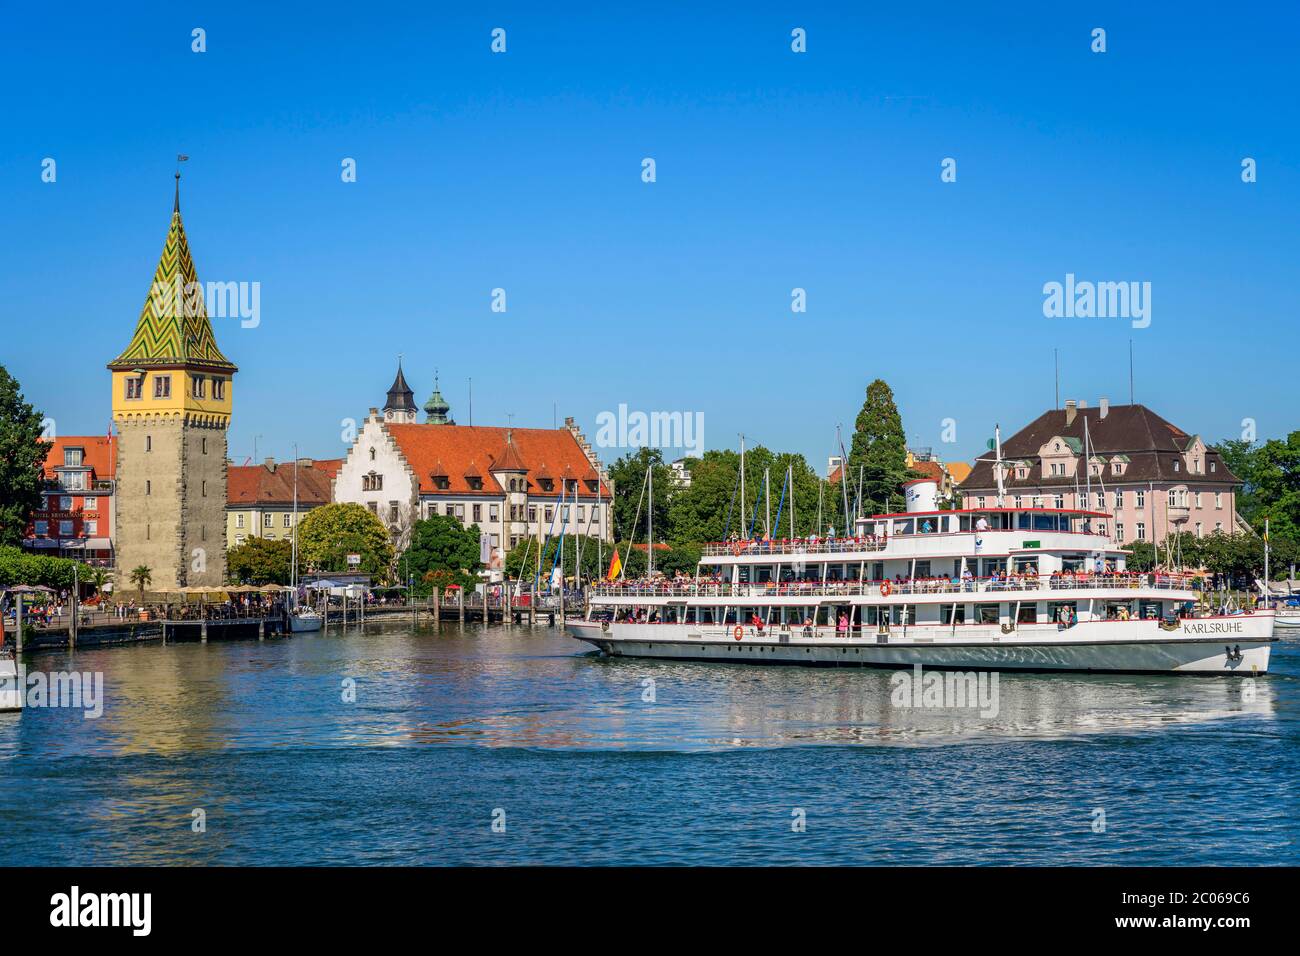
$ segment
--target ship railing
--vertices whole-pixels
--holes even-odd
[[[1129,589],[1194,590],[1196,578],[1191,575],[1166,573],[1153,574],[1118,573],[1097,575],[1018,576],[961,580],[930,578],[895,581],[746,583],[737,584],[708,582],[666,585],[630,583],[593,586],[593,596],[639,598],[670,597],[712,597],[761,599],[777,597],[878,596],[949,594],[999,594],[1011,592],[1048,592]]]
[[[752,539],[727,542],[710,542],[705,544],[702,550],[703,556],[745,556],[847,553],[884,550],[887,544],[886,536],[860,536],[850,537],[792,539]]]

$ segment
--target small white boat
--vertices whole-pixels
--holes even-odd
[[[25,696],[21,672],[14,658],[5,652],[0,651],[0,712],[14,712],[22,710]]]
[[[307,606],[300,606],[293,609],[289,617],[290,632],[295,633],[315,631],[322,629],[322,616],[312,608]]]

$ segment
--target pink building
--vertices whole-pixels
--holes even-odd
[[[1138,541],[1157,542],[1178,529],[1201,537],[1219,531],[1230,534],[1244,529],[1234,509],[1239,479],[1231,473],[1217,452],[1210,450],[1199,435],[1188,434],[1142,405],[1111,405],[1104,398],[1095,409],[1083,402],[1067,401],[1065,408],[1048,411],[1002,443],[1006,507],[1043,507],[1100,511],[1111,516],[1097,527],[1122,544]],[[977,460],[970,474],[959,486],[967,507],[991,507],[996,504],[997,484],[992,452]]]

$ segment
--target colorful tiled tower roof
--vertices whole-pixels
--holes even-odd
[[[176,199],[164,248],[134,334],[128,346],[108,367],[115,370],[188,365],[233,372],[238,370],[220,351],[206,312],[203,290],[198,281],[179,210],[179,175]]]

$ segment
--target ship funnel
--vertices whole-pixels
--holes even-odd
[[[936,480],[929,478],[923,478],[910,481],[904,484],[906,507],[907,513],[937,511],[937,492],[938,488]]]

